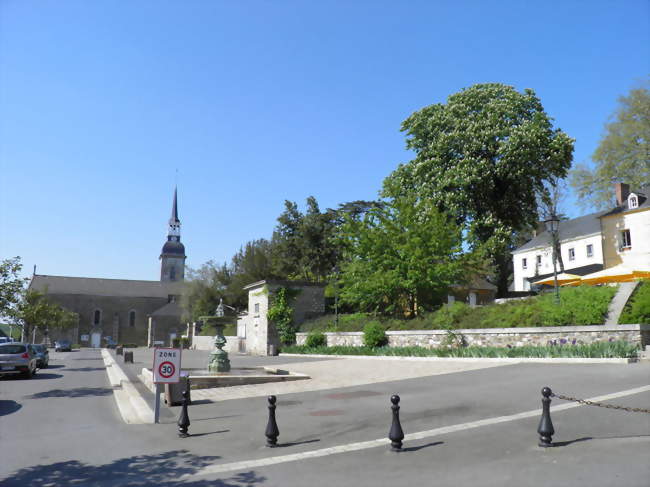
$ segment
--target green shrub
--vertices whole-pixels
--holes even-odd
[[[367,323],[364,327],[363,332],[364,333],[363,340],[365,347],[380,347],[388,343],[387,337],[383,326],[379,322],[375,321],[372,321]]]
[[[638,356],[639,346],[622,340],[612,342],[599,342],[590,344],[578,345],[565,344],[561,345],[509,347],[481,347],[439,348],[431,349],[420,347],[368,347],[338,346],[310,348],[303,346],[294,346],[283,348],[283,353],[342,355],[395,356],[406,356],[425,357],[430,356],[467,358],[471,357],[488,358],[558,358],[562,357],[583,358],[634,358]]]
[[[293,311],[289,304],[290,294],[286,288],[279,288],[273,297],[272,304],[267,313],[268,319],[275,327],[282,344],[290,344],[295,343],[295,338],[296,330],[293,323]]]
[[[237,332],[237,325],[233,323],[226,323],[223,328],[223,332],[222,332],[224,336],[236,336]],[[201,329],[199,336],[216,336],[216,327],[212,325],[204,325]]]
[[[327,345],[327,340],[325,335],[321,332],[310,332],[307,337],[305,343],[306,346],[312,348],[319,347]]]
[[[72,344],[71,347],[73,349],[80,349],[81,347],[81,345],[79,344]]]
[[[650,323],[650,280],[645,280],[639,284],[630,298],[624,310],[619,319],[619,323],[624,324],[645,324]]]

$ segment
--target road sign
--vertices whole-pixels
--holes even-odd
[[[153,381],[155,383],[178,383],[180,374],[181,364],[181,349],[173,348],[154,348]]]

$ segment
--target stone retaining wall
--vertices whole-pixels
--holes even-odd
[[[505,328],[475,329],[462,329],[454,330],[455,334],[463,336],[469,346],[489,346],[504,347],[509,345],[513,347],[528,345],[548,345],[550,341],[557,344],[565,343],[588,344],[597,342],[616,341],[622,340],[639,344],[643,347],[650,344],[650,324],[629,324],[624,325],[559,326],[555,327]],[[426,348],[436,348],[440,346],[447,335],[447,330],[408,330],[406,331],[386,331],[390,346],[396,347],[413,346],[418,346]],[[363,332],[326,332],[327,345],[363,346]],[[308,333],[297,333],[296,338],[298,345],[304,345]]]

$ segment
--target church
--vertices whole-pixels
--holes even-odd
[[[77,314],[78,322],[74,328],[66,330],[49,330],[49,340],[67,339],[86,347],[101,347],[112,341],[124,344],[151,345],[155,343],[168,345],[173,338],[179,337],[186,330],[181,321],[182,313],[179,303],[184,281],[186,255],[184,246],[181,242],[181,223],[178,216],[177,191],[175,187],[167,238],[160,255],[160,281],[154,281],[57,276],[33,274],[28,288],[47,294],[48,299]],[[38,330],[39,335],[45,330]]]

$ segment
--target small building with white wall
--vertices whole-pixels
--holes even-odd
[[[277,332],[273,324],[268,321],[267,314],[271,306],[274,293],[281,288],[291,289],[289,305],[293,311],[293,322],[296,327],[308,319],[324,314],[325,310],[324,284],[301,281],[263,280],[248,285],[243,288],[248,291],[248,310],[246,314],[238,319],[237,325],[239,339],[245,339],[245,353],[256,355],[267,355],[272,354],[279,349],[280,344]]]

